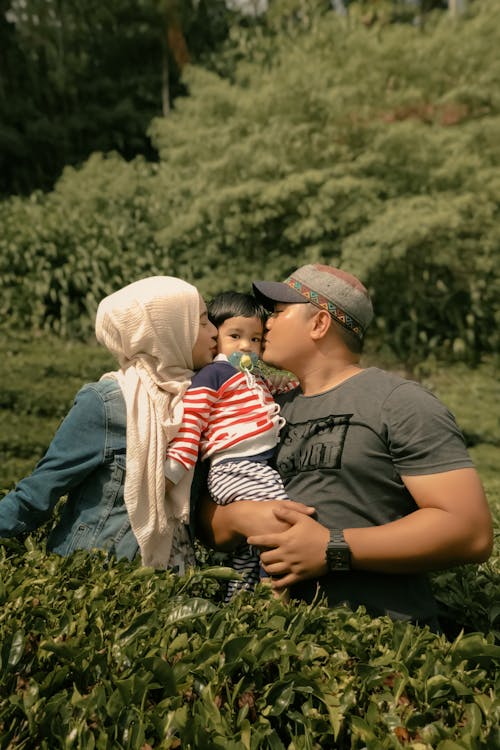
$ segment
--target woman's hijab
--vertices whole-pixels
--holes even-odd
[[[167,444],[177,434],[183,418],[183,396],[189,385],[193,370],[192,351],[198,335],[200,310],[198,290],[189,283],[173,277],[155,276],[134,282],[102,300],[98,308],[96,319],[96,334],[98,341],[108,348],[118,361],[121,368],[100,378],[115,378],[121,386],[126,405],[127,429],[126,471],[124,497],[132,528],[140,546],[143,564],[164,569],[169,563],[173,535],[177,525],[189,523],[189,493],[185,492],[175,500],[165,495],[164,463]]]

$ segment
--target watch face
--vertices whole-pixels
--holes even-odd
[[[350,570],[350,549],[346,542],[330,542],[327,548],[327,555],[326,553],[328,567],[329,571],[346,571]]]

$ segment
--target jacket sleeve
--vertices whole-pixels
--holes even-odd
[[[104,461],[106,430],[105,406],[101,396],[92,386],[86,385],[78,393],[72,407],[58,429],[45,455],[36,466],[32,474],[22,480],[0,502],[0,537],[9,537],[35,530],[50,517],[58,500],[78,484]]]

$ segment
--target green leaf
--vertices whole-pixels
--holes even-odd
[[[482,721],[482,714],[480,708],[475,704],[467,704],[465,707],[465,713],[467,724],[466,728],[470,734],[470,736],[475,738],[480,736],[480,733]]]
[[[460,744],[450,739],[446,739],[439,742],[437,746],[436,750],[466,750],[466,745]]]
[[[15,667],[20,661],[24,652],[25,638],[24,634],[22,630],[17,630],[13,635],[11,643],[7,660],[7,664],[9,668]]]
[[[107,702],[106,706],[106,710],[111,719],[116,720],[127,703],[123,696],[121,690],[115,689],[112,693]]]
[[[453,645],[452,651],[453,657],[455,662],[464,659],[471,662],[482,665],[486,665],[491,664],[492,660],[500,662],[500,645],[489,644],[482,635],[475,633],[464,636]]]
[[[148,634],[157,624],[158,619],[156,610],[149,610],[142,613],[134,618],[130,625],[125,629],[117,634],[117,640],[122,646],[126,646],[136,638]]]
[[[179,623],[185,620],[189,620],[198,618],[208,614],[214,613],[217,609],[216,605],[208,600],[200,598],[192,598],[172,608],[164,620],[164,625],[168,626]]]
[[[177,687],[174,672],[171,666],[163,659],[158,656],[144,658],[142,664],[145,670],[151,671],[155,681],[165,695],[175,695],[177,691]]]
[[[41,641],[39,646],[41,651],[46,651],[55,654],[60,659],[72,662],[81,654],[81,645],[75,642],[67,642]]]
[[[195,576],[198,578],[212,578],[218,580],[222,580],[226,581],[231,580],[238,580],[242,577],[233,568],[222,566],[215,566],[204,568],[195,572]]]
[[[251,635],[244,635],[229,639],[223,646],[223,652],[227,663],[231,663],[235,661],[240,662],[241,659],[248,646],[256,641],[255,636]],[[243,658],[248,658],[248,651]]]
[[[353,735],[359,737],[363,741],[368,743],[374,739],[375,735],[372,727],[365,721],[360,717],[354,715],[351,716],[349,721]]]
[[[274,716],[278,716],[288,709],[295,695],[294,685],[293,683],[281,689],[278,693],[269,712],[269,715]]]

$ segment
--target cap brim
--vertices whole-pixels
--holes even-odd
[[[252,284],[255,297],[265,308],[272,311],[276,303],[290,304],[305,303],[309,301],[298,292],[282,282],[266,281],[256,281]]]

